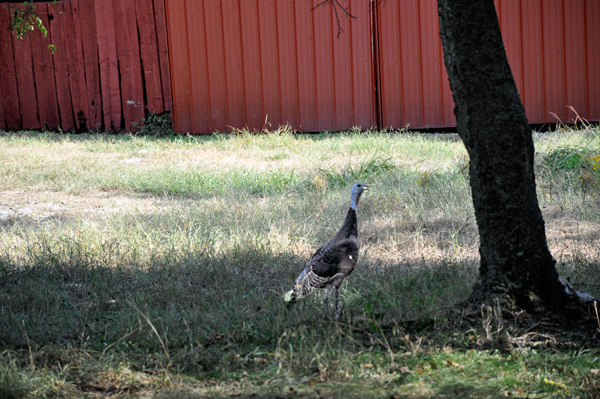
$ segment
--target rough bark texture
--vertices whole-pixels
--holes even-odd
[[[531,131],[505,52],[493,0],[438,0],[440,27],[445,61],[456,106],[457,128],[470,156],[470,184],[480,239],[480,276],[470,298],[471,303],[481,303],[501,296],[510,305],[533,312],[561,309],[571,301],[559,279],[546,239],[544,221],[537,201],[534,171],[534,148]]]

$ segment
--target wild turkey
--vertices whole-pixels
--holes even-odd
[[[355,183],[351,190],[351,204],[343,224],[338,233],[316,251],[306,264],[305,268],[296,280],[292,290],[286,293],[284,299],[290,305],[297,300],[306,296],[316,289],[325,289],[324,307],[327,316],[329,312],[329,297],[331,290],[335,290],[336,318],[339,317],[339,290],[344,279],[351,274],[357,263],[359,252],[359,245],[356,208],[362,193],[368,186],[363,183]]]

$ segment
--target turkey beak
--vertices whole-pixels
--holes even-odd
[[[360,199],[362,195],[363,192],[369,190],[369,186],[365,184],[363,187],[362,191],[358,194],[358,199]]]

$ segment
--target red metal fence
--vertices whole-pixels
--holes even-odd
[[[344,130],[354,127],[446,127],[455,125],[452,97],[447,79],[439,36],[436,0],[387,0],[373,13],[370,0],[339,0],[355,18],[348,17],[338,9],[338,15],[330,5],[316,7],[322,0],[76,0],[35,4],[35,10],[49,29],[49,39],[36,30],[20,41],[9,31],[10,17],[6,2],[0,4],[0,129],[49,129],[78,130],[99,129],[135,131],[146,114],[173,111],[176,132],[207,133],[245,127],[259,129],[287,123],[299,131]],[[600,0],[495,0],[509,61],[531,124],[573,119],[576,115],[567,108],[571,105],[582,118],[600,121]],[[46,47],[51,42],[58,48],[53,56]],[[337,36],[338,17],[343,31]]]
[[[164,0],[75,0],[34,4],[35,11],[48,29],[47,39],[37,30],[30,32],[22,41],[10,32],[10,17],[6,2],[0,4],[0,129],[57,129],[82,131],[96,129],[136,131],[145,116],[145,111],[158,114],[171,110],[170,83]],[[53,56],[47,47],[51,43],[57,47]]]
[[[495,0],[507,56],[530,123],[534,124],[573,120],[577,116],[567,107],[573,107],[580,117],[596,121],[600,120],[600,10],[600,0]],[[378,43],[379,65],[379,119],[382,127],[440,127],[455,126],[454,105],[444,64],[438,25],[436,0],[388,0],[378,11],[377,25],[375,38]]]
[[[387,0],[377,11],[377,23],[375,34],[378,52],[379,92],[379,118],[381,126],[389,128],[400,128],[408,126],[416,128],[425,127],[442,127],[455,126],[454,105],[443,58],[437,11],[437,0]]]
[[[351,0],[346,3],[356,19],[340,17],[341,26],[344,31],[338,39],[336,18],[330,6],[310,12],[317,2],[305,0],[166,0],[169,31],[169,47],[171,56],[175,129],[179,132],[207,133],[215,131],[227,131],[232,127],[249,127],[255,129],[288,123],[300,131],[342,130],[357,126],[370,127],[375,125],[374,82],[373,56],[371,42],[371,18],[369,1]]]
[[[439,36],[436,0],[388,0],[374,13],[369,12],[370,0],[346,0],[340,1],[356,19],[348,18],[338,10],[343,31],[338,39],[336,16],[330,5],[311,10],[322,0],[166,0],[171,57],[175,129],[179,132],[207,133],[227,130],[231,127],[261,128],[266,118],[274,126],[288,122],[299,131],[342,130],[356,125],[366,128],[376,125],[383,128],[409,126],[414,128],[455,126],[454,105],[448,83]],[[600,120],[600,26],[600,2],[596,0],[495,0],[508,57],[531,124],[557,122],[553,114],[566,121],[576,116],[566,106],[573,106],[580,116],[592,120]]]
[[[496,0],[499,19],[508,58],[526,109],[530,123],[557,122],[552,114],[556,114],[561,120],[572,120],[576,115],[566,107],[572,106],[581,117],[596,121],[600,120],[600,23],[600,0]]]

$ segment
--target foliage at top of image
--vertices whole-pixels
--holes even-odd
[[[10,5],[6,5],[10,12],[12,8],[13,10],[11,22],[11,31],[16,34],[17,38],[22,40],[28,32],[32,31],[37,28],[47,38],[47,28],[43,25],[43,21],[37,15],[33,7],[33,2],[28,1],[24,1],[22,7],[18,8]],[[57,48],[51,43],[48,47],[53,55]],[[56,0],[54,0],[54,4],[56,4]]]

